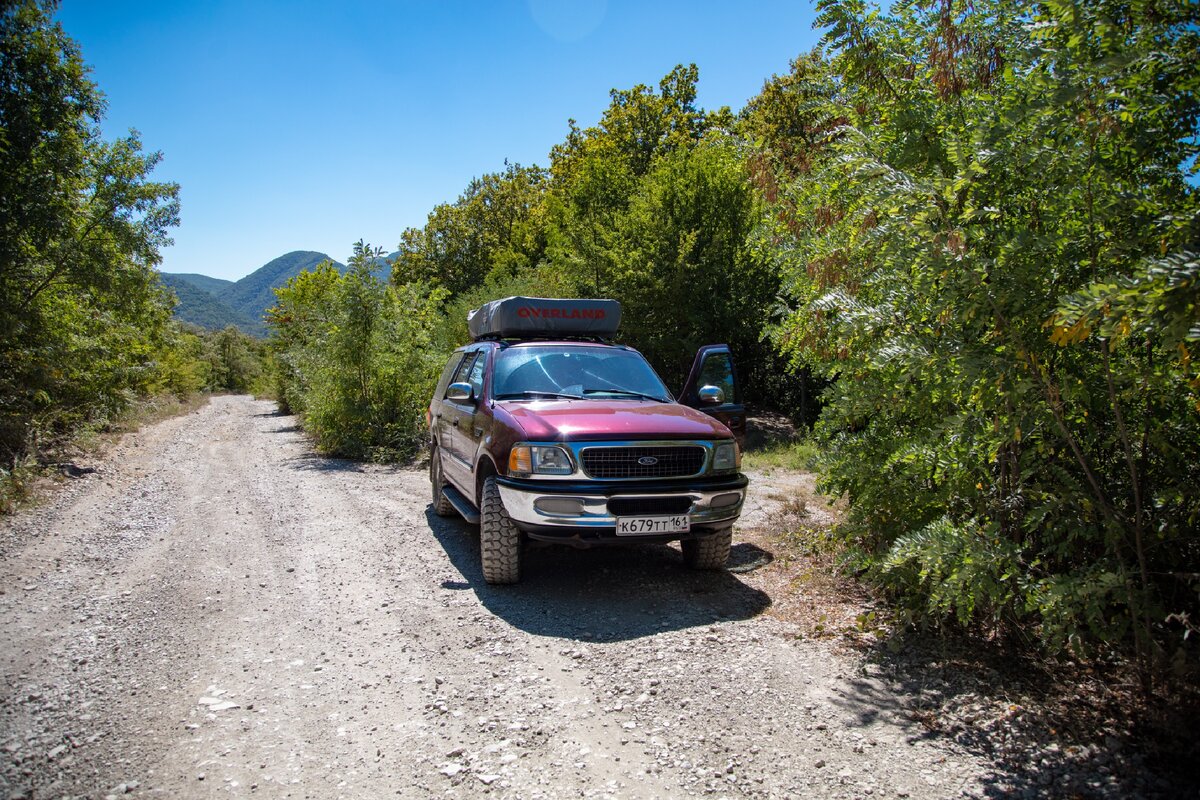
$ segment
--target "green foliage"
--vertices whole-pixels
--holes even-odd
[[[266,372],[267,348],[265,343],[243,333],[235,326],[229,326],[219,332],[202,334],[204,346],[200,357],[208,364],[208,378],[203,388],[208,391],[227,391],[237,393],[264,393]]]
[[[238,281],[219,290],[215,295],[218,300],[236,312],[255,321],[261,321],[266,310],[273,306],[275,299],[274,290],[301,271],[312,269],[329,258],[326,254],[310,251],[292,251],[271,261]],[[259,334],[266,332],[261,327],[246,333]],[[333,262],[340,271],[346,269],[343,265]]]
[[[760,335],[778,287],[774,269],[752,253],[746,244],[758,212],[745,170],[743,154],[728,132],[733,120],[726,108],[709,113],[695,107],[697,69],[678,66],[659,83],[658,92],[644,85],[611,92],[611,103],[597,127],[581,130],[572,125],[567,140],[552,151],[551,184],[547,200],[547,265],[573,287],[572,296],[612,296],[623,303],[622,339],[643,351],[672,387],[680,387],[698,346],[724,341],[735,349],[743,375],[758,374],[772,354]]]
[[[596,127],[580,131],[572,120],[567,140],[552,150],[551,180],[552,188],[548,203],[548,261],[574,279],[588,296],[603,296],[613,291],[610,279],[616,256],[622,252],[617,233],[621,216],[626,212],[644,177],[661,157],[695,147],[706,130],[706,115],[695,107],[697,68],[678,66],[660,82],[658,93],[644,85],[611,92],[611,104]]]
[[[116,413],[139,393],[150,390],[156,379],[156,357],[167,336],[169,305],[153,270],[170,227],[178,223],[177,186],[148,180],[161,156],[143,153],[136,132],[110,143],[101,140],[98,124],[105,103],[98,88],[89,80],[78,47],[51,18],[54,5],[28,2],[6,5],[0,13],[0,59],[5,77],[0,83],[0,299],[0,454],[6,462],[36,448],[41,439],[66,433],[78,425]]]
[[[545,246],[545,230],[542,200],[546,186],[546,173],[538,168],[507,164],[505,171],[474,179],[455,203],[438,205],[430,214],[425,228],[404,231],[393,269],[393,280],[399,285],[416,282],[438,285],[455,294],[470,290],[492,275],[502,277],[536,265],[541,259]]]
[[[608,280],[613,295],[623,300],[622,336],[646,354],[676,390],[681,387],[699,346],[719,342],[730,344],[737,356],[744,375],[759,366],[761,332],[768,321],[767,310],[779,287],[772,271],[748,251],[747,236],[757,216],[753,194],[738,149],[727,139],[713,135],[689,149],[664,154],[644,176],[626,211],[617,218]]]
[[[447,343],[439,339],[440,307],[446,291],[415,284],[388,286],[375,276],[376,261],[383,253],[358,242],[344,276],[328,261],[298,275],[277,291],[277,305],[268,312],[276,360],[281,405],[301,415],[323,452],[384,461],[412,457],[423,444],[425,432],[424,414],[445,357]]]
[[[774,89],[795,116],[754,116],[764,152],[755,166],[771,206],[757,239],[778,256],[792,313],[773,330],[773,339],[796,360],[834,380],[819,429],[828,452],[827,488],[851,499],[849,537],[865,567],[921,615],[1015,627],[1035,624],[1048,647],[1131,644],[1147,661],[1178,644],[1180,631],[1165,622],[1171,612],[1196,612],[1200,569],[1200,411],[1195,373],[1197,194],[1184,177],[1196,154],[1200,47],[1195,4],[1052,3],[1037,7],[1008,1],[895,6],[889,16],[852,1],[819,4],[831,57],[807,56]]]

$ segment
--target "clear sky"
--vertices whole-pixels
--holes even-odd
[[[787,72],[789,60],[817,44],[809,2],[570,0],[260,2],[253,0],[64,0],[56,18],[78,42],[108,103],[103,132],[110,139],[137,127],[147,150],[161,150],[165,156],[154,177],[181,184],[182,222],[160,268],[236,280],[290,250],[318,250],[344,262],[358,238],[393,251],[404,228],[423,225],[434,204],[455,200],[472,177],[502,169],[504,161],[546,165],[550,148],[566,136],[568,119],[593,125],[607,106],[609,89],[656,84],[677,63],[696,63],[700,69],[699,106],[741,108],[772,74]]]

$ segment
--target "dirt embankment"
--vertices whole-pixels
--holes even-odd
[[[794,625],[768,612],[778,585],[754,573],[755,549],[742,545],[744,571],[708,575],[687,571],[674,547],[579,551],[551,548],[530,552],[526,581],[515,587],[489,587],[481,580],[474,533],[464,522],[432,516],[425,472],[316,457],[290,417],[276,415],[272,403],[222,396],[203,409],[129,435],[99,466],[43,507],[0,522],[0,556],[5,578],[0,599],[0,796],[33,797],[130,795],[170,797],[682,797],[951,797],[1046,791],[1039,779],[1003,772],[977,748],[929,733],[910,713],[920,690],[819,639],[797,637]],[[770,526],[769,501],[755,495],[747,521]],[[1117,784],[1098,774],[1095,791],[1116,791]]]

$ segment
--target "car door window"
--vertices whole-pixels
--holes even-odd
[[[477,353],[473,352],[467,354],[459,366],[449,384],[468,382],[468,377],[472,367],[477,358]],[[449,383],[446,387],[448,391]]]
[[[473,391],[473,397],[478,398],[482,397],[484,369],[486,364],[487,357],[485,352],[479,352],[473,364],[466,380],[471,386]]]
[[[724,404],[734,404],[738,402],[732,359],[728,352],[715,352],[708,355],[702,363],[697,387],[714,386],[722,390]]]
[[[439,380],[439,386],[447,386],[453,381],[453,376],[462,362],[464,355],[462,352],[455,352],[448,361]]]

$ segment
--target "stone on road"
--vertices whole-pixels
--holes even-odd
[[[987,767],[945,741],[924,739],[884,680],[865,677],[827,643],[795,639],[782,623],[761,614],[772,598],[728,573],[697,573],[684,568],[677,548],[661,546],[580,551],[552,548],[531,551],[523,584],[491,588],[481,578],[475,529],[431,513],[426,471],[355,463],[316,456],[292,417],[278,415],[273,403],[223,395],[200,410],[126,436],[97,472],[83,476],[43,506],[0,522],[4,593],[0,593],[0,796],[333,797],[955,797],[980,793]]]

